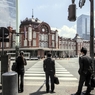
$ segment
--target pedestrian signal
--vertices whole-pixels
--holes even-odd
[[[70,6],[69,4],[68,13],[68,20],[71,21],[75,21],[76,19],[76,5],[75,4],[71,4]]]

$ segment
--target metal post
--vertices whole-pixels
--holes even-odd
[[[19,51],[19,47],[17,46],[15,47],[16,53],[16,59],[18,57]]]
[[[3,74],[2,75],[2,95],[18,95],[18,76],[16,72],[7,72]]]
[[[2,28],[2,55],[4,55],[4,28]]]
[[[94,62],[94,0],[90,0],[90,55],[92,58],[92,60],[93,64],[92,64],[95,71]]]

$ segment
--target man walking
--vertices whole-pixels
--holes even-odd
[[[49,53],[48,52],[47,57],[43,62],[43,67],[46,77],[46,91],[48,94],[49,90],[49,78],[50,76],[51,84],[51,93],[55,92],[54,91],[55,85],[54,87],[54,82],[55,68],[55,61],[51,59],[51,53]]]
[[[79,58],[79,71],[78,72],[80,76],[79,81],[78,89],[75,95],[81,95],[82,87],[83,87],[83,83],[86,82],[87,88],[85,95],[89,95],[91,91],[91,87],[90,82],[91,74],[89,70],[91,67],[92,69],[92,59],[86,55],[87,53],[87,49],[83,47],[82,48],[80,51],[82,56],[80,57]]]

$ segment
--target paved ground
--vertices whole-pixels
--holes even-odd
[[[60,81],[60,84],[59,85],[55,85],[55,93],[46,93],[45,90],[46,90],[45,87],[45,82],[42,80],[33,80],[31,81],[25,81],[24,85],[25,83],[24,88],[24,92],[22,93],[18,93],[18,95],[52,95],[50,94],[57,95],[70,95],[76,92],[77,91],[78,81],[71,81],[73,82],[69,81],[62,81],[64,80]],[[26,67],[25,66],[26,70],[27,70],[37,62],[38,61],[32,61],[30,62],[29,63]],[[67,64],[68,62],[68,60],[64,60],[66,59],[62,60],[59,61],[58,59],[57,62],[60,62],[60,64],[62,63],[66,63],[63,65],[66,67],[65,64]],[[95,95],[95,90],[94,90],[90,93],[93,95]],[[2,88],[0,91],[1,92],[0,95],[2,95]],[[84,91],[86,87],[83,87],[83,91]],[[72,62],[71,60],[70,62]]]

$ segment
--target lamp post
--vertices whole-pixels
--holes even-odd
[[[93,66],[95,72],[94,59],[94,0],[90,0],[90,55],[92,58]]]
[[[89,0],[90,2],[90,55],[92,59],[92,64],[95,72],[94,59],[94,0]],[[84,5],[86,1],[87,0],[79,0],[79,6],[81,9],[83,5],[84,7]],[[73,4],[75,1],[75,0],[71,0]],[[72,20],[70,21],[76,21],[74,20],[70,19]],[[69,14],[72,16],[74,15]],[[73,16],[72,18],[74,18]]]
[[[16,55],[16,59],[19,53],[19,40],[18,42],[19,37],[18,39],[19,35],[18,33],[14,33],[16,34],[16,41],[15,45]]]
[[[94,0],[89,0],[90,2],[90,55],[92,58],[92,64],[95,72],[94,59]],[[79,7],[82,8],[83,4],[84,6],[85,0],[80,0],[79,3]]]
[[[19,39],[20,38],[16,38],[16,43],[15,47],[16,51],[16,59],[19,53]],[[15,33],[16,35],[16,37],[19,37],[20,34],[24,34],[24,32],[20,33]]]

